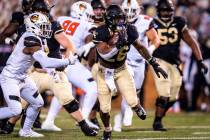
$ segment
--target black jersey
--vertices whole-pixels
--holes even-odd
[[[124,64],[125,61],[127,56],[127,52],[129,51],[130,47],[131,43],[132,44],[138,39],[139,35],[137,30],[136,27],[130,24],[127,24],[126,29],[126,34],[123,34],[125,35],[119,37],[119,41],[117,42],[121,41],[117,47],[118,51],[118,53],[113,56],[113,57],[108,60],[104,60],[99,54],[97,55],[99,60],[110,65],[110,69],[112,67],[118,67]],[[109,41],[111,37],[111,33],[109,28],[105,25],[102,25],[95,29],[94,34],[93,41],[96,43],[103,41],[101,42],[107,42]]]
[[[179,50],[180,42],[182,38],[182,35],[183,31],[186,27],[186,22],[184,18],[180,17],[174,17],[172,21],[166,24],[167,23],[162,22],[159,18],[155,18],[154,21],[154,27],[156,30],[160,39],[160,47],[155,50],[153,54],[154,57],[162,59],[172,64],[176,64],[179,65],[181,61],[180,62],[179,54]]]
[[[47,54],[48,52],[48,57],[60,59],[62,59],[62,56],[60,50],[60,45],[55,38],[55,35],[59,33],[63,32],[63,29],[59,23],[60,22],[54,21],[51,22],[52,26],[51,25],[52,33],[52,37],[48,39],[47,40],[48,51]],[[35,62],[34,66],[37,68],[41,68],[41,65],[37,62]],[[63,70],[63,68],[56,68],[56,70],[60,70],[59,71]]]

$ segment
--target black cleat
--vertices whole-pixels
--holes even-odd
[[[0,129],[3,128],[6,123],[7,123],[8,119],[7,117],[6,119],[4,119],[0,120]]]
[[[92,119],[90,121],[94,124],[98,126],[100,129],[100,125],[97,118]]]
[[[134,110],[139,118],[143,120],[145,120],[147,115],[147,114],[143,107],[141,106],[137,106],[139,107],[135,107]]]
[[[13,124],[9,122],[7,122],[2,128],[0,132],[2,134],[9,134],[13,132],[14,130],[15,124]]]
[[[153,130],[156,131],[166,131],[168,130],[164,128],[161,122],[154,122],[153,125]]]
[[[87,136],[95,136],[99,133],[98,132],[88,126],[88,125],[84,120],[80,122],[79,121],[79,125],[83,133]]]
[[[38,118],[37,121],[36,119],[33,125],[34,128],[38,128],[41,129],[41,126],[42,124]]]
[[[102,136],[101,140],[111,140],[111,132],[113,131],[107,131],[109,132],[105,131],[103,133],[103,138]]]

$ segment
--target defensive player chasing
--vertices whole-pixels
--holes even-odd
[[[23,128],[19,132],[19,136],[30,137],[42,137],[43,135],[35,132],[31,129],[34,122],[38,114],[40,107],[42,107],[43,103],[42,97],[38,94],[37,88],[35,84],[27,75],[27,70],[33,65],[34,61],[39,61],[43,68],[50,68],[66,66],[70,64],[74,64],[75,60],[75,56],[68,59],[60,59],[48,58],[44,52],[43,41],[40,37],[45,38],[51,38],[51,25],[48,18],[44,15],[40,13],[34,13],[30,15],[25,19],[26,28],[26,32],[22,35],[17,43],[17,45],[12,53],[9,58],[1,74],[0,82],[4,95],[5,100],[8,106],[9,107],[4,107],[0,108],[0,119],[9,118],[14,116],[18,116],[22,111],[22,106],[20,100],[20,95],[24,99],[29,103],[26,114],[26,119]],[[7,88],[9,84],[10,88]]]
[[[190,46],[197,60],[199,70],[207,73],[208,69],[206,65],[201,61],[203,60],[199,46],[197,42],[193,38],[190,34],[185,21],[184,18],[180,17],[174,16],[174,12],[175,8],[173,4],[172,0],[159,0],[157,4],[157,16],[154,20],[155,24],[155,28],[157,32],[160,39],[160,47],[154,51],[153,56],[156,57],[160,65],[169,75],[168,79],[158,78],[155,74],[155,82],[156,86],[159,96],[156,100],[156,108],[155,117],[153,125],[153,129],[159,131],[166,131],[162,124],[162,119],[165,115],[168,109],[175,103],[178,98],[178,95],[182,81],[182,76],[179,69],[180,62],[179,55],[179,51],[180,41],[183,40]]]

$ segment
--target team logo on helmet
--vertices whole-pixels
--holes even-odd
[[[35,14],[30,17],[31,22],[35,23],[36,22],[39,20],[39,15],[37,14]]]

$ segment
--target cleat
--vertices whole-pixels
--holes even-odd
[[[41,128],[42,130],[51,131],[56,131],[57,132],[62,131],[62,129],[58,127],[54,124],[53,123],[49,123],[45,121],[46,122],[43,122],[42,126],[41,124]]]
[[[89,126],[86,122],[87,121],[81,121],[83,122],[79,123],[81,129],[83,133],[87,136],[95,136],[99,133],[97,131],[90,127]]]
[[[19,136],[22,137],[44,137],[44,135],[42,134],[40,134],[36,132],[31,129],[28,131],[24,131],[22,128],[19,132]]]
[[[114,120],[114,124],[113,131],[117,132],[121,132],[122,130],[122,114],[121,113],[117,113],[119,114],[115,115]]]
[[[139,118],[143,120],[145,120],[147,115],[146,112],[142,106],[140,106],[134,110]]]
[[[153,130],[156,131],[166,131],[168,130],[164,128],[161,122],[154,122],[153,125]]]
[[[90,121],[97,126],[98,126],[99,130],[100,129],[100,125],[97,118],[93,118],[95,119],[91,119]]]
[[[0,132],[2,134],[9,134],[13,132],[14,130],[15,124],[13,124],[9,122],[7,122],[2,128]]]
[[[96,130],[99,130],[100,129],[99,126],[98,126],[87,119],[85,119],[86,123],[88,124],[90,128],[92,128]]]
[[[111,131],[108,132],[104,131],[103,134],[103,138],[102,136],[101,140],[111,140]]]

